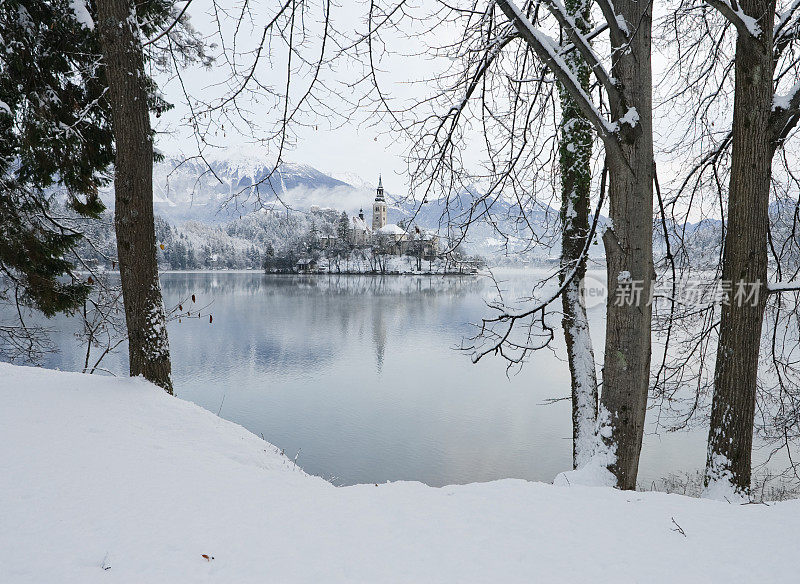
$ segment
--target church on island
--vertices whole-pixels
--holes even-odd
[[[356,247],[372,247],[374,252],[392,255],[420,255],[426,259],[432,259],[438,256],[440,251],[440,243],[438,234],[413,224],[409,224],[405,226],[387,223],[388,217],[388,207],[380,175],[375,198],[372,207],[372,217],[371,224],[366,220],[363,207],[357,216],[351,217],[351,225],[349,234],[350,244]],[[325,243],[325,247],[333,247],[337,242],[337,237],[329,237]]]
[[[467,259],[459,252],[446,252],[438,234],[407,219],[388,224],[389,208],[381,177],[379,177],[375,198],[372,204],[371,221],[366,217],[363,208],[354,216],[328,208],[311,207],[311,213],[321,218],[328,216],[321,236],[312,222],[313,236],[304,239],[298,257],[291,258],[291,269],[287,267],[280,258],[270,267],[265,263],[265,269],[269,272],[322,273],[334,272],[338,273],[443,274],[476,274],[482,262],[478,258]],[[339,215],[334,225],[331,219]]]

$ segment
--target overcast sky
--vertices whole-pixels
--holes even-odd
[[[377,183],[378,174],[382,173],[386,188],[399,195],[406,186],[406,168],[403,158],[406,146],[384,123],[375,124],[365,110],[356,113],[348,123],[334,117],[302,118],[307,123],[313,120],[313,127],[295,126],[297,138],[293,147],[283,158],[290,161],[309,164],[323,171],[341,175],[354,174],[371,183]],[[191,155],[197,151],[191,130],[183,120],[188,111],[180,84],[161,78],[162,90],[175,109],[158,119],[159,138],[157,147],[167,155]],[[207,98],[223,94],[217,85],[228,77],[230,69],[221,57],[216,63],[210,70],[194,67],[182,72],[184,83],[190,95]],[[410,91],[406,82],[422,75],[426,65],[418,59],[407,59],[399,57],[386,58],[380,65],[383,70],[381,81],[401,95]],[[211,156],[226,158],[247,154],[263,156],[267,163],[276,150],[252,146],[252,139],[228,128],[225,134],[214,136],[215,144],[232,146],[229,152],[219,152]],[[336,27],[350,35],[364,29],[365,3],[347,0],[334,10],[332,17]],[[285,80],[285,48],[275,44],[268,60],[263,61],[257,72],[260,82],[281,87]],[[194,0],[188,11],[193,26],[205,34],[212,34],[216,29],[209,0]],[[268,16],[252,12],[252,21],[240,28],[238,40],[240,53],[245,50],[247,41],[254,47]],[[273,103],[254,106],[250,116],[258,122],[267,125],[282,111]],[[346,111],[346,103],[328,95],[325,104],[337,111]],[[305,21],[313,37],[315,29],[314,15],[308,14]],[[298,79],[293,82],[299,91],[308,83],[308,79]],[[240,3],[232,0],[219,0],[220,5],[235,7]],[[352,79],[358,73],[351,70],[341,72],[342,78]],[[318,54],[312,43],[303,48],[308,55]],[[275,7],[276,2],[261,0],[255,6]],[[229,21],[225,32],[231,39],[234,33]],[[241,63],[250,62],[244,56]]]
[[[366,108],[359,110],[348,123],[325,115],[302,119],[313,127],[296,127],[297,137],[295,146],[283,156],[285,160],[307,164],[336,175],[354,174],[374,185],[380,172],[387,190],[397,195],[405,195],[408,182],[403,155],[409,147],[399,134],[391,132],[387,124],[374,122]],[[431,91],[425,85],[409,83],[432,77],[450,63],[425,56],[426,37],[399,39],[386,32],[392,54],[383,58],[379,63],[382,86],[388,90],[392,98],[407,101]],[[167,99],[176,105],[175,110],[162,116],[158,123],[159,130],[170,132],[159,137],[158,148],[168,154],[191,155],[197,152],[191,130],[181,122],[187,111],[180,85],[174,81],[161,84]],[[185,85],[191,95],[208,99],[223,93],[218,85],[228,77],[230,70],[224,59],[220,58],[209,71],[195,67],[183,72]],[[279,3],[272,0],[250,0],[253,10],[239,29],[237,40],[240,53],[256,45],[264,24]],[[369,3],[356,0],[341,0],[332,15],[334,26],[345,35],[354,36],[366,30],[365,17]],[[275,150],[251,147],[250,138],[242,136],[236,129],[226,125],[226,130],[213,138],[217,145],[235,147],[229,152],[219,152],[216,157],[228,158],[246,155],[263,157],[266,164],[272,161]],[[285,80],[285,48],[276,43],[271,46],[268,60],[263,60],[257,71],[259,82],[281,87]],[[206,35],[216,31],[211,0],[194,0],[188,10],[193,26]],[[314,43],[320,38],[319,15],[312,9],[305,17],[304,23],[310,39],[302,50],[311,58],[318,53]],[[661,184],[668,184],[671,177],[678,176],[685,159],[669,160],[656,145]],[[282,110],[274,102],[252,105],[250,118],[267,126]],[[218,0],[218,5],[230,8],[229,17],[223,24],[228,50],[233,36],[233,23],[241,0]],[[656,142],[676,128],[674,121],[668,118],[655,120]],[[357,72],[343,68],[327,74],[327,81],[352,79],[358,76]],[[656,81],[668,60],[655,46],[653,62]],[[336,111],[345,111],[346,103],[335,96],[326,96],[326,105]],[[429,0],[417,0],[415,10],[423,12],[438,4]],[[432,43],[441,43],[449,32],[438,29]],[[302,92],[309,79],[296,79],[294,89]],[[252,62],[247,55],[240,55],[240,67]],[[356,95],[345,92],[346,99],[355,99]]]

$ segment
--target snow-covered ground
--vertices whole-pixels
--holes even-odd
[[[665,494],[620,492],[605,488],[564,487],[514,480],[438,488],[407,482],[339,488],[299,470],[272,446],[242,428],[139,380],[104,378],[0,364],[0,583],[178,583],[391,582],[797,582],[800,571],[797,537],[800,532],[800,500],[764,505],[738,505]]]

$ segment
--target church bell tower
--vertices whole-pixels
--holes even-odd
[[[373,205],[373,217],[372,226],[373,232],[378,230],[387,224],[387,206],[384,195],[384,190],[382,184],[382,178],[379,174],[379,181],[375,201]]]

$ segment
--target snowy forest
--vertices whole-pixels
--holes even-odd
[[[334,209],[316,209],[310,212],[280,212],[254,213],[223,223],[188,221],[176,226],[157,214],[154,218],[159,270],[264,270],[273,272],[290,273],[295,271],[298,260],[308,258],[320,263],[333,272],[359,269],[372,272],[381,270],[385,260],[375,256],[380,252],[378,242],[359,245],[350,243],[350,216]],[[112,213],[106,211],[94,221],[84,224],[84,237],[75,247],[75,252],[91,270],[115,270],[117,253]],[[484,265],[484,259],[477,255],[469,255],[456,246],[442,261],[452,267],[457,262]],[[404,258],[411,268],[418,268],[416,258],[421,255],[411,248],[408,258]],[[67,215],[72,215],[74,220],[81,220],[67,209],[62,210]]]
[[[158,266],[163,270],[242,269],[263,269],[266,257],[294,255],[307,248],[316,233],[328,232],[334,229],[341,215],[334,210],[327,213],[317,213],[315,217],[302,213],[280,213],[252,214],[226,223],[214,224],[197,221],[189,221],[176,225],[159,216],[154,217]],[[86,224],[86,239],[79,244],[77,250],[81,257],[95,265],[111,269],[117,258],[116,243],[112,214],[106,211],[99,219]]]
[[[0,5],[0,380],[0,467],[0,581],[65,581],[241,582],[794,581],[800,568],[793,544],[800,515],[800,0],[418,0],[1,0]],[[413,259],[387,269],[389,254]],[[357,176],[378,177],[377,194]],[[383,184],[394,191],[389,211]]]

